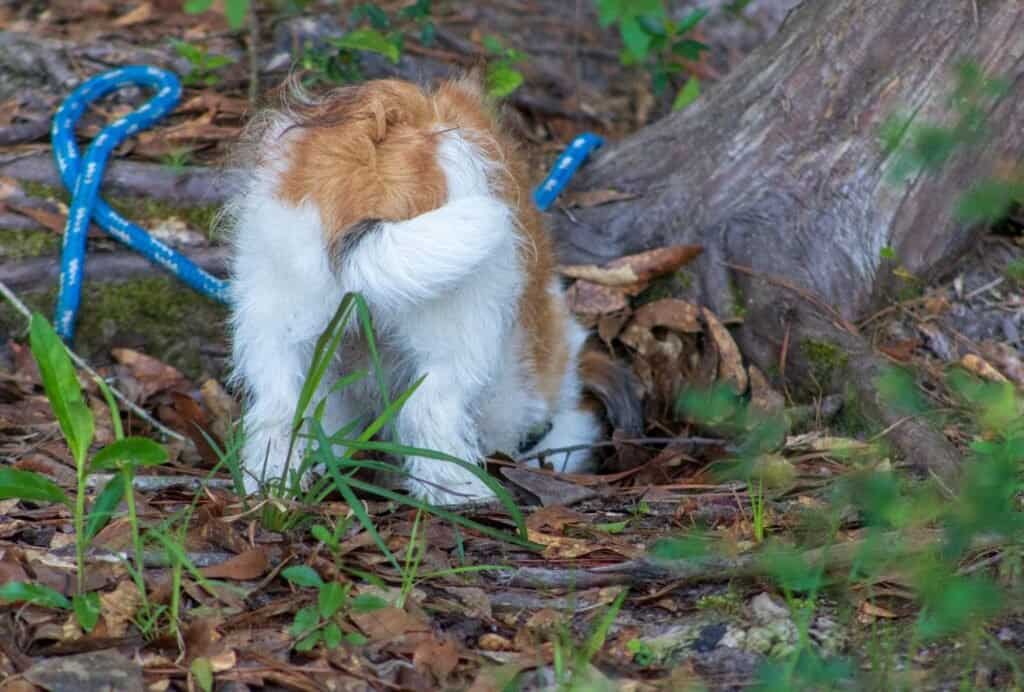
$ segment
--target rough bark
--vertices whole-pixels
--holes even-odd
[[[1024,5],[1014,0],[990,0],[986,2],[894,0],[808,0],[793,11],[775,37],[750,56],[701,101],[603,150],[574,181],[574,191],[612,188],[637,195],[635,199],[552,215],[565,262],[594,262],[671,243],[697,243],[706,251],[694,266],[702,299],[721,314],[740,312],[746,317],[737,335],[746,356],[763,368],[800,376],[810,372],[801,348],[809,341],[833,342],[850,354],[840,375],[866,397],[883,425],[898,422],[873,393],[873,380],[880,366],[851,323],[869,313],[893,286],[881,257],[883,248],[894,247],[900,265],[923,279],[942,269],[976,239],[979,230],[959,223],[952,212],[955,197],[1024,151]],[[988,74],[1008,78],[1011,88],[987,114],[991,138],[954,157],[938,172],[914,177],[905,188],[887,181],[888,161],[880,146],[879,129],[890,115],[913,112],[919,122],[948,122],[955,66],[964,58],[976,62]],[[916,448],[921,461],[944,476],[956,465],[956,455],[940,437],[913,421],[896,426],[897,443],[904,449]],[[780,369],[782,351],[789,357]]]

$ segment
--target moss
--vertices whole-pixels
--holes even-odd
[[[60,237],[53,233],[46,231],[0,230],[0,259],[20,259],[39,256],[46,254],[55,254],[60,246]]]
[[[680,270],[672,274],[656,279],[634,299],[633,303],[636,307],[662,299],[687,295],[693,286],[694,280],[693,275],[685,270]]]
[[[192,291],[173,278],[159,276],[120,283],[86,283],[78,320],[75,347],[78,352],[98,364],[108,360],[110,348],[126,345],[144,352],[176,367],[189,377],[196,378],[204,374],[220,376],[223,363],[204,354],[201,349],[210,345],[221,346],[226,342],[224,328],[226,311],[224,307]],[[48,316],[52,314],[56,288],[42,292],[26,293],[22,298],[30,308]],[[5,303],[0,309],[0,326],[9,334],[24,335],[25,321]]]
[[[703,611],[711,611],[729,617],[738,618],[744,613],[745,607],[743,596],[731,588],[723,593],[705,595],[699,598],[696,604],[697,609]]]
[[[807,339],[802,344],[802,349],[811,369],[813,375],[820,385],[827,388],[834,382],[834,378],[848,367],[849,359],[848,355],[835,345],[827,342]]]
[[[181,219],[191,228],[211,237],[214,219],[219,210],[219,205],[182,206],[147,196],[137,197],[118,195],[102,195],[112,208],[125,217],[144,226],[149,221],[174,217]],[[43,183],[23,181],[19,183],[28,196],[58,200],[66,204],[70,202],[70,196],[63,187],[55,187]]]

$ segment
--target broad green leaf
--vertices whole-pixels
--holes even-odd
[[[347,595],[347,589],[340,583],[336,581],[332,581],[324,584],[320,587],[318,595],[318,607],[319,613],[322,618],[327,619],[335,615],[344,603]]]
[[[707,45],[699,41],[692,39],[684,39],[673,44],[672,51],[674,54],[689,60],[695,61],[699,60],[702,52],[709,50]]]
[[[292,635],[298,637],[303,635],[318,625],[320,621],[316,608],[310,606],[306,606],[297,611],[292,625],[290,631]]]
[[[503,55],[505,51],[505,48],[502,42],[496,37],[492,35],[486,35],[481,40],[483,47],[489,52],[496,55]]]
[[[388,607],[389,603],[379,596],[371,594],[361,594],[352,599],[350,610],[355,613],[365,613],[370,612]]]
[[[24,602],[42,606],[67,610],[71,608],[71,604],[65,596],[51,588],[43,585],[21,582],[9,582],[0,587],[0,600],[18,603]]]
[[[331,533],[327,528],[321,525],[313,525],[310,530],[312,537],[328,546],[333,547],[336,542],[333,535]]]
[[[85,531],[85,540],[87,545],[106,525],[124,496],[125,488],[125,476],[119,473],[112,476],[94,501],[88,515]]]
[[[201,62],[203,57],[203,52],[198,46],[182,41],[175,41],[174,46],[176,51],[180,55],[185,58],[191,63],[193,68]]]
[[[159,465],[167,461],[168,457],[166,447],[150,439],[141,437],[127,437],[116,441],[100,450],[92,459],[91,472],[118,470],[129,464],[134,467]]]
[[[294,647],[296,651],[303,652],[312,650],[321,639],[321,631],[314,631],[313,633],[297,642]]]
[[[189,14],[196,14],[204,12],[212,8],[215,0],[186,0],[183,6],[184,11]]]
[[[36,502],[52,502],[69,504],[69,499],[63,490],[52,481],[44,476],[34,472],[4,467],[0,469],[0,500],[14,498]]]
[[[243,26],[250,7],[250,0],[224,0],[224,11],[230,27],[237,30]]]
[[[368,640],[365,636],[357,632],[349,632],[344,634],[344,640],[348,643],[355,646],[361,646],[366,644]]]
[[[600,26],[604,28],[612,24],[622,16],[624,9],[624,3],[629,0],[597,0],[598,17]]]
[[[489,95],[495,98],[503,98],[511,94],[523,84],[524,78],[522,73],[506,65],[497,64],[488,69],[487,74],[487,91]]]
[[[394,63],[398,63],[400,56],[400,52],[396,43],[375,29],[358,29],[333,42],[337,47],[351,50],[373,52],[384,56]]]
[[[625,520],[620,522],[602,523],[597,524],[593,527],[599,531],[610,534],[621,534],[626,528],[628,526],[629,520]]]
[[[677,95],[672,107],[674,111],[683,110],[699,98],[701,92],[699,79],[693,75],[687,82]]]
[[[98,592],[90,592],[74,595],[72,603],[76,619],[85,632],[91,632],[98,622],[100,614],[100,601]]]
[[[1024,183],[996,180],[984,180],[975,184],[966,192],[961,195],[956,208],[956,216],[961,222],[970,224],[977,223],[993,223],[1005,218],[1014,204],[1024,201]]]
[[[647,55],[650,47],[651,37],[649,33],[645,31],[637,18],[633,16],[623,17],[620,23],[620,34],[627,49],[635,58],[642,59]]]
[[[190,668],[193,678],[200,689],[204,692],[212,692],[214,680],[212,665],[209,659],[205,657],[197,657],[191,663]]]
[[[30,343],[32,352],[39,368],[46,394],[77,465],[83,465],[94,434],[94,424],[92,414],[84,398],[74,367],[63,343],[50,324],[40,314],[34,314],[30,323]]]
[[[708,9],[704,8],[698,8],[698,9],[691,11],[680,23],[677,28],[677,32],[680,34],[684,34],[695,28],[708,14]]]
[[[331,622],[326,625],[322,631],[322,636],[323,642],[326,648],[331,649],[338,647],[341,643],[342,639],[342,631],[337,623]]]
[[[227,56],[219,55],[213,55],[206,58],[203,63],[203,68],[207,70],[216,70],[234,63],[233,59]]]
[[[281,575],[288,581],[299,586],[310,587],[320,587],[324,583],[318,573],[310,567],[305,565],[298,565],[289,567],[282,571]]]

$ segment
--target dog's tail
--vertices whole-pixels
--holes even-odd
[[[639,381],[632,371],[603,351],[587,346],[580,355],[579,370],[584,392],[597,399],[604,407],[607,417],[613,428],[633,437],[643,435],[643,413]]]

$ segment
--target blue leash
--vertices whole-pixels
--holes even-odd
[[[60,281],[55,318],[55,330],[66,341],[73,339],[76,315],[80,304],[89,223],[92,219],[108,234],[153,262],[169,271],[195,290],[215,300],[226,303],[228,283],[204,271],[183,255],[151,236],[143,229],[120,215],[99,198],[99,190],[109,155],[126,139],[151,126],[175,108],[181,95],[180,82],[173,73],[152,66],[126,66],[97,75],[78,86],[61,105],[54,116],[51,133],[54,156],[63,184],[73,193],[62,248]],[[74,136],[75,127],[89,105],[111,92],[127,86],[144,86],[156,89],[156,95],[141,107],[104,128],[81,157]],[[534,201],[542,211],[547,210],[589,154],[604,143],[598,135],[586,133],[577,137],[558,158],[550,174],[534,193]]]
[[[65,187],[73,192],[62,248],[60,283],[54,323],[57,333],[68,342],[73,338],[76,314],[80,305],[88,226],[91,219],[113,237],[178,277],[195,290],[221,302],[226,302],[227,283],[205,272],[186,257],[153,237],[109,207],[98,195],[104,169],[111,152],[127,138],[149,127],[175,108],[181,93],[180,83],[173,73],[150,66],[127,66],[100,74],[77,87],[62,104],[54,116],[51,134],[55,160]],[[80,155],[74,136],[75,126],[90,104],[111,92],[126,86],[146,86],[156,90],[156,95],[143,106],[104,128],[89,146],[84,156]]]

